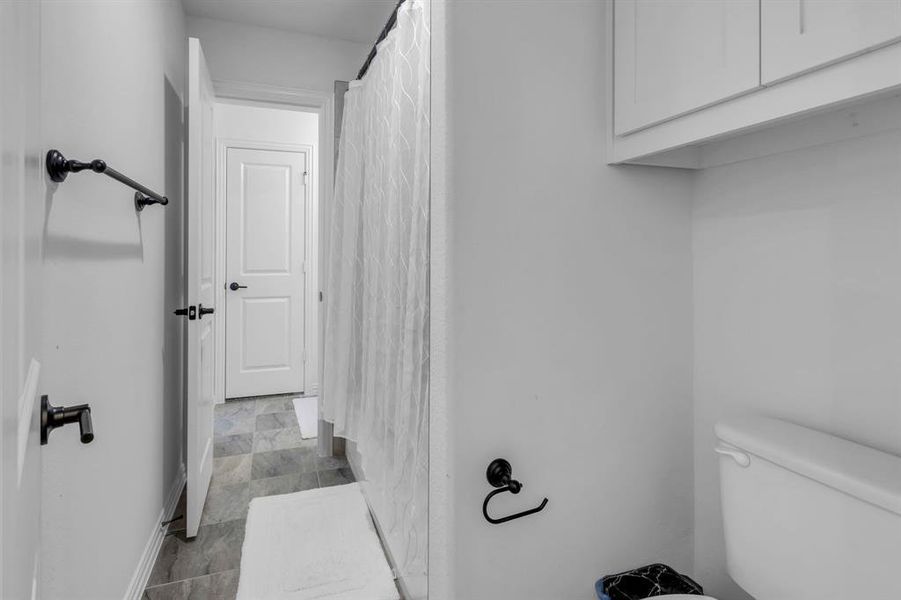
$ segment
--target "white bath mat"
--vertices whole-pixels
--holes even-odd
[[[308,397],[298,397],[293,399],[294,408],[300,429],[302,439],[309,439],[318,437],[318,396],[310,396]]]
[[[358,483],[253,499],[250,504],[242,553],[237,600],[399,600],[399,596],[389,567]]]

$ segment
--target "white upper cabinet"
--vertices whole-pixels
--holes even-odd
[[[607,0],[607,162],[702,168],[745,154],[763,155],[803,143],[823,143],[858,134],[857,117],[838,114],[874,102],[889,100],[901,93],[901,0]],[[786,140],[787,125],[830,112],[834,118],[817,120],[817,126],[798,129],[799,134]],[[877,109],[888,127],[899,126],[901,120],[889,110]],[[766,129],[773,135],[753,136]]]
[[[761,0],[761,78],[765,85],[856,55],[901,39],[901,0]]]
[[[614,42],[615,132],[620,136],[753,90],[760,85],[759,0],[614,0]]]

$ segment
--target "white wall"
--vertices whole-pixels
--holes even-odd
[[[695,376],[696,572],[708,592],[722,600],[750,598],[730,581],[725,571],[717,466],[713,452],[713,424],[725,416],[751,412],[784,418],[897,454],[901,453],[901,377],[899,371],[901,344],[901,133],[896,132],[705,170],[698,175],[694,211]]]
[[[355,77],[372,46],[275,29],[235,23],[216,19],[189,17],[187,25],[189,35],[200,39],[213,80],[251,82],[283,87],[332,92],[335,80],[351,80]]]
[[[604,2],[580,0],[568,2],[448,2],[448,229],[447,331],[450,506],[438,508],[453,517],[449,597],[471,600],[506,598],[545,600],[590,599],[598,576],[657,560],[690,571],[692,560],[692,496],[690,175],[681,171],[635,167],[609,167],[604,164]],[[550,497],[543,513],[502,525],[490,525],[481,517],[481,503],[489,489],[484,468],[498,455],[509,459],[525,487],[519,496],[498,497],[491,508],[497,515],[524,509]]]
[[[268,142],[287,144],[304,144],[319,146],[319,117],[317,113],[298,110],[276,108],[268,105],[246,102],[219,101],[215,103],[214,114],[214,131],[216,137],[247,141]]]
[[[307,279],[304,311],[305,351],[304,382],[299,382],[298,392],[313,393],[318,392],[319,380],[318,270],[319,244],[319,194],[320,152],[319,113],[277,108],[268,105],[249,102],[222,101],[215,104],[214,115],[214,134],[218,145],[228,140],[234,141],[308,145],[313,148],[309,179],[311,204],[305,224]],[[219,199],[223,244],[225,239],[225,195],[220,193]],[[218,304],[225,305],[224,278],[217,287],[220,291]],[[224,276],[226,247],[220,244],[222,252],[220,259],[220,270]],[[219,317],[219,327],[222,332],[226,330],[225,310]],[[220,364],[222,376],[218,377],[217,385],[224,385],[224,364]],[[225,335],[221,335],[219,350],[224,358]],[[221,172],[217,177],[221,190],[225,190]],[[224,398],[225,394],[216,394],[216,398]]]
[[[181,320],[170,313],[182,303],[182,122],[186,48],[182,8],[178,1],[49,2],[42,12],[44,146],[60,148],[69,158],[106,160],[110,166],[169,196],[169,207],[152,206],[136,215],[132,190],[104,176],[89,173],[73,174],[58,187],[49,182],[45,231],[45,340],[42,384],[56,404],[91,403],[96,438],[89,446],[78,443],[76,426],[55,431],[44,449],[43,550],[44,599],[122,599],[151,533],[158,530],[160,513],[181,467]]]

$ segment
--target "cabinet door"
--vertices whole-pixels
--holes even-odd
[[[759,86],[759,0],[614,0],[614,127],[617,135],[628,133],[752,90]]]
[[[872,49],[901,39],[901,0],[761,0],[761,78],[765,85]]]

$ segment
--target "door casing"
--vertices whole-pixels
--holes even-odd
[[[319,320],[319,292],[321,288],[322,258],[320,247],[323,207],[332,194],[334,179],[334,94],[319,91],[243,82],[213,80],[217,99],[235,100],[284,108],[285,105],[319,115],[318,167],[312,175],[316,193],[312,194],[305,220],[307,246],[308,278],[306,282],[307,297],[306,302],[305,345],[308,355],[304,376],[304,391],[308,394],[318,394],[321,377],[321,324]],[[223,304],[226,290],[225,237],[226,226],[224,210],[217,215],[216,280],[215,286],[220,296],[216,302]],[[226,143],[236,143],[246,147],[252,143],[245,140],[223,138],[217,140],[217,187],[216,196],[220,204],[224,204],[225,185]],[[216,357],[216,402],[225,402],[225,357],[224,336],[220,336]],[[221,320],[217,324],[221,332],[225,328],[224,312],[216,317]],[[320,432],[320,449],[325,442]],[[331,437],[327,436],[329,452],[331,447]]]

